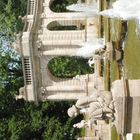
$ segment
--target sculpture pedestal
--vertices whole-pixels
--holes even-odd
[[[116,127],[118,131],[118,133],[126,134],[127,133],[140,133],[140,93],[140,80],[125,80],[125,82],[123,79],[119,80],[118,80],[113,83],[112,88],[113,99],[115,100],[115,108],[116,114],[115,112],[116,122]]]

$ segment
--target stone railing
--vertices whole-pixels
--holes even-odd
[[[36,1],[38,0],[28,0],[27,8],[27,12],[25,18],[24,16],[25,23],[23,31],[26,32],[31,30],[33,24],[33,20],[36,12]]]
[[[24,60],[24,69],[25,79],[26,85],[31,85],[32,83],[32,79],[31,66],[30,58],[29,57],[25,57]]]
[[[32,85],[33,82],[32,77],[32,72],[31,68],[32,70],[31,63],[31,54],[30,50],[31,42],[31,37],[30,32],[32,31],[33,25],[36,21],[35,22],[36,16],[36,11],[38,10],[37,7],[38,5],[37,4],[38,0],[28,0],[27,9],[26,15],[23,17],[24,23],[25,21],[24,26],[22,34],[22,43],[21,41],[22,48],[21,52],[24,57],[23,58],[23,67],[24,67],[23,69],[24,73],[25,85]]]
[[[35,6],[36,0],[29,0],[28,3],[28,8],[29,8],[27,12],[28,15],[34,15],[35,11]]]

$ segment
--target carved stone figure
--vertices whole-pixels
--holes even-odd
[[[88,80],[88,74],[84,75],[77,75],[74,77],[72,78],[76,80],[84,81]]]
[[[96,121],[86,120],[88,121],[84,120],[81,120],[80,122],[73,125],[74,128],[78,128],[89,127],[87,128],[91,129],[91,125],[97,125],[97,122]]]
[[[17,100],[22,99],[26,99],[24,92],[25,94],[24,90],[26,89],[23,87],[19,89],[20,94],[19,95],[15,95],[15,99]]]
[[[84,121],[86,120],[80,120],[82,121],[73,125],[74,128],[79,128],[88,127],[89,126],[88,122]]]
[[[92,120],[105,119],[111,119],[113,118],[114,108],[113,104],[112,97],[111,93],[108,91],[96,91],[92,94],[94,95],[84,97],[77,100],[76,104],[72,106],[72,107],[68,109],[68,115],[71,117],[75,117],[79,114],[84,114],[88,115],[91,120],[94,119]]]
[[[94,58],[90,58],[88,61],[88,63],[90,67],[94,67],[94,62],[95,64]]]
[[[95,61],[99,59],[100,61],[103,57],[104,59],[103,54],[99,54],[97,49],[96,51],[93,55],[88,61],[89,67],[92,67],[93,68],[95,64]],[[97,54],[96,55],[96,53],[97,53]]]

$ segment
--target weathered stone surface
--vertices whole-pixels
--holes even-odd
[[[90,94],[95,84],[95,79],[91,78],[95,76],[89,75],[87,80],[61,79],[55,77],[48,71],[47,64],[53,57],[58,56],[66,55],[70,56],[75,55],[77,50],[80,46],[79,44],[85,41],[92,41],[93,39],[98,37],[98,31],[97,27],[98,25],[98,21],[97,17],[81,18],[83,14],[82,12],[60,12],[62,13],[53,12],[50,8],[50,4],[53,0],[49,0],[41,1],[31,0],[28,5],[27,14],[24,18],[25,24],[23,31],[17,41],[15,46],[17,46],[23,58],[23,68],[25,83],[25,90],[24,96],[22,92],[22,94],[24,99],[29,100],[35,101],[37,104],[38,100],[47,100],[76,100],[79,98]],[[77,26],[78,30],[51,30],[51,28],[57,26]],[[75,16],[76,13],[78,15],[76,19],[69,18]],[[42,87],[45,89],[43,93],[39,91]],[[25,61],[25,58],[29,60],[28,65]],[[86,3],[91,3],[91,1],[87,0]],[[98,83],[98,86],[100,86],[100,79]]]
[[[112,86],[113,99],[115,100],[115,108],[116,114],[115,112],[116,126],[119,133],[140,133],[140,93],[140,80],[125,80],[125,81],[122,79],[114,82]]]

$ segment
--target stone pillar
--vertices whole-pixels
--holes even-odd
[[[95,75],[98,77],[102,76],[101,75],[101,58],[96,58],[94,66],[95,71]]]
[[[85,92],[70,92],[66,91],[64,92],[57,92],[53,93],[52,91],[52,95],[49,91],[48,94],[50,95],[46,95],[46,100],[76,100],[87,95],[86,94]]]
[[[83,85],[84,86],[70,85],[55,85],[53,86],[47,86],[46,89],[48,91],[69,91],[67,92],[72,91],[78,91],[83,90],[84,91],[85,90],[85,86]]]
[[[44,51],[43,54],[44,55],[51,56],[49,55],[58,56],[64,55],[63,56],[67,55],[72,56],[76,54],[77,49],[76,48],[73,48],[69,49],[56,49]]]

